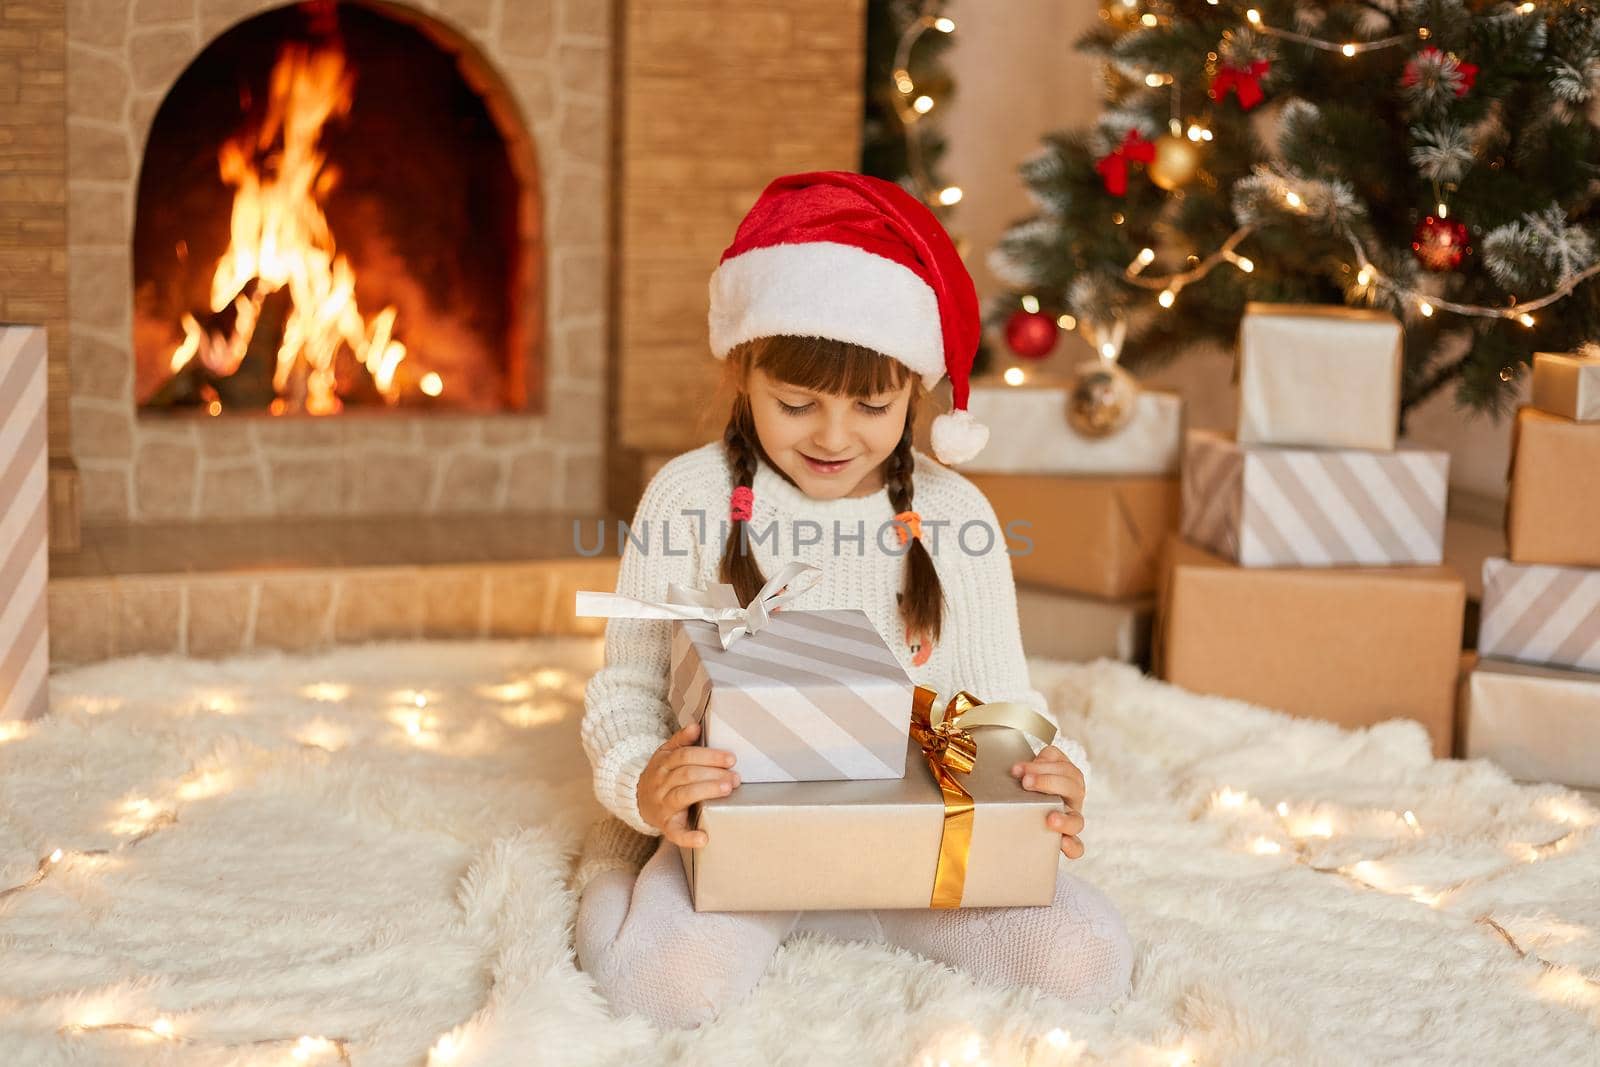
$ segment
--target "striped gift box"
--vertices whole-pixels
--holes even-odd
[[[1439,564],[1442,558],[1449,457],[1446,452],[1405,448],[1390,453],[1361,450],[1243,447],[1219,433],[1192,430],[1187,436],[1182,474],[1182,535],[1190,541],[1248,567]]]
[[[46,581],[48,561],[46,395],[46,337],[43,328],[0,324],[0,721],[37,718],[47,711],[48,646]]]
[[[1484,562],[1478,650],[1479,655],[1600,672],[1600,569],[1514,563],[1502,558],[1489,558]]]
[[[697,720],[703,723],[702,740],[707,746],[732,751],[743,783],[900,778],[904,776],[914,684],[863,611],[852,610],[780,611],[772,615],[763,629],[722,649],[715,624],[696,620],[673,621],[669,699],[681,725]]]

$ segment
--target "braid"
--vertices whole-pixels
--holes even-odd
[[[756,437],[747,395],[741,393],[735,398],[731,417],[724,433],[723,442],[736,487],[752,487],[758,463]],[[741,520],[732,523],[729,537],[724,547],[719,570],[719,580],[733,586],[741,605],[748,605],[766,582],[752,553],[743,551],[745,522]]]
[[[930,643],[937,643],[941,635],[943,598],[942,587],[931,556],[920,538],[912,538],[906,553],[906,593],[901,599],[901,614],[909,633],[924,635]],[[913,403],[907,414],[905,429],[894,451],[885,462],[885,479],[891,502],[897,513],[913,510],[913,478],[915,462],[912,450],[915,398],[913,393]]]

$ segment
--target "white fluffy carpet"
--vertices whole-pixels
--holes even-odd
[[[64,849],[37,884],[0,899],[0,1064],[337,1064],[610,1064],[1150,1063],[1584,1063],[1600,1056],[1600,813],[1576,793],[1514,784],[1490,764],[1432,761],[1422,729],[1401,721],[1358,733],[1171,689],[1120,666],[1034,663],[1035,680],[1095,760],[1084,858],[1071,866],[1122,904],[1137,946],[1133,996],[1113,1012],[1082,1015],[1027,989],[982,988],[959,974],[896,950],[802,938],[788,944],[754,997],[703,1031],[659,1034],[639,1019],[616,1019],[572,961],[568,934],[575,903],[563,885],[581,829],[595,812],[576,732],[584,681],[600,660],[597,640],[374,645],[311,658],[269,656],[216,663],[139,657],[59,674],[52,681],[54,716],[0,742],[0,890],[35,879],[40,857]],[[301,1034],[344,1041],[297,1045]]]

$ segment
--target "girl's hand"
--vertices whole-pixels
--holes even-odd
[[[728,794],[740,784],[740,775],[729,770],[734,762],[734,755],[727,751],[703,748],[694,744],[700,733],[700,724],[696,721],[684,727],[665,742],[652,757],[640,777],[636,790],[639,812],[644,821],[658,829],[667,840],[682,847],[694,848],[703,846],[708,840],[706,832],[688,829],[688,809],[696,802]]]
[[[1020,778],[1025,789],[1063,798],[1067,803],[1066,812],[1051,812],[1046,817],[1047,826],[1062,835],[1061,851],[1069,859],[1079,859],[1086,851],[1079,837],[1085,824],[1081,809],[1086,793],[1086,785],[1081,771],[1055,746],[1051,745],[1041,750],[1034,760],[1013,765],[1011,771],[1013,778]]]

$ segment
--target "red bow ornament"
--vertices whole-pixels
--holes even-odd
[[[1246,67],[1221,66],[1211,82],[1208,94],[1212,99],[1220,101],[1231,90],[1236,94],[1240,107],[1244,110],[1250,110],[1265,98],[1260,86],[1260,81],[1270,70],[1270,60],[1261,59],[1252,62]]]
[[[1128,167],[1130,162],[1150,163],[1154,159],[1155,147],[1153,143],[1143,139],[1137,130],[1129,129],[1121,145],[1097,161],[1096,170],[1102,176],[1107,192],[1120,197],[1126,195],[1128,184]]]

